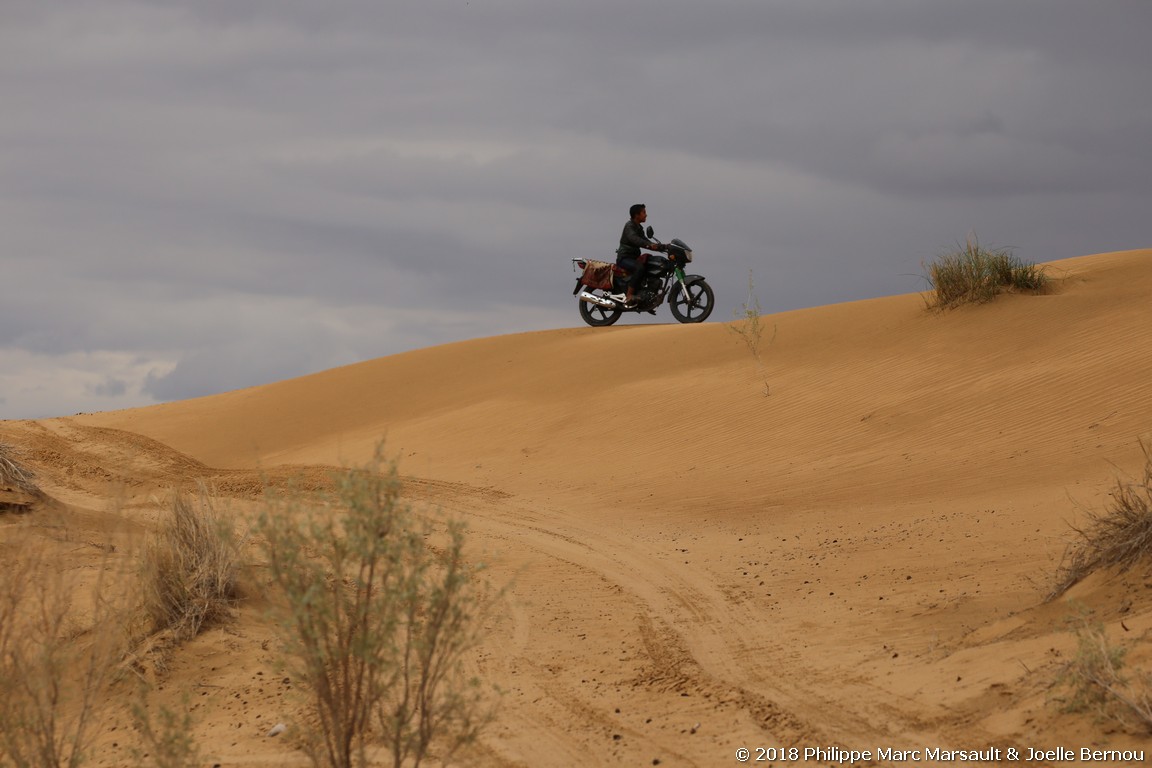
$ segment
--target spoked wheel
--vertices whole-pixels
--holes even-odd
[[[615,306],[608,308],[580,300],[578,301],[580,314],[583,320],[589,325],[594,327],[609,326],[615,323],[622,316],[622,310]]]
[[[714,300],[713,290],[703,279],[687,284],[687,292],[680,283],[676,283],[673,287],[670,298],[670,308],[674,317],[681,323],[696,323],[703,322],[712,312]]]

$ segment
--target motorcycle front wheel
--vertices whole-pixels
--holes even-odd
[[[703,322],[712,313],[714,298],[713,290],[703,279],[687,284],[687,292],[679,282],[674,285],[670,296],[670,308],[674,317],[681,323],[696,323]]]
[[[582,301],[578,301],[580,314],[585,323],[591,326],[596,327],[609,326],[615,323],[622,315],[622,310],[617,307],[607,308],[580,300]]]

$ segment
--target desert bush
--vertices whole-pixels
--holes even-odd
[[[1152,450],[1147,443],[1141,442],[1145,461],[1142,478],[1130,481],[1117,480],[1109,504],[1103,512],[1087,510],[1088,521],[1085,526],[1073,529],[1077,537],[1066,549],[1057,572],[1056,582],[1048,596],[1049,601],[1058,597],[1090,574],[1102,568],[1114,568],[1122,572],[1152,558]]]
[[[237,579],[240,566],[239,543],[231,519],[218,511],[214,498],[204,486],[194,499],[183,493],[174,493],[153,539],[144,550],[141,566],[141,579],[143,607],[152,633],[168,632],[173,641],[178,642],[195,637],[204,625],[228,616],[236,600]]]
[[[16,447],[6,443],[0,443],[0,487],[9,487],[26,493],[35,495],[39,492],[35,480],[34,474],[28,469],[23,464],[19,459],[19,451]]]
[[[1102,626],[1089,623],[1085,617],[1075,619],[1075,631],[1077,638],[1077,652],[1071,661],[1064,665],[1057,678],[1057,682],[1066,693],[1060,700],[1063,710],[1067,712],[1092,712],[1099,720],[1116,722],[1124,726],[1152,730],[1152,680],[1148,675],[1125,670],[1127,649],[1110,643]]]
[[[748,296],[739,309],[733,311],[735,322],[727,326],[729,330],[739,337],[744,343],[756,361],[760,363],[760,342],[762,335],[761,317],[762,313],[761,306],[755,292],[753,276],[750,270],[748,278]]]
[[[142,744],[131,751],[137,766],[154,766],[158,768],[195,768],[203,763],[199,747],[192,734],[192,719],[186,696],[179,710],[151,701],[152,689],[146,684],[141,684],[136,700],[131,705],[131,715]]]
[[[0,765],[22,768],[76,768],[84,763],[100,712],[124,651],[123,612],[100,598],[102,577],[92,587],[92,609],[80,610],[74,605],[73,597],[83,594],[74,572],[63,572],[55,565],[36,555],[32,546],[25,546],[19,557],[5,561],[0,573]],[[97,571],[105,575],[108,564],[102,564]]]
[[[750,270],[748,278],[748,296],[746,301],[742,303],[741,308],[734,311],[734,322],[726,326],[728,330],[738,336],[749,350],[756,364],[758,373],[764,375],[766,367],[761,356],[760,350],[763,331],[761,306],[755,292],[753,276]],[[769,383],[764,381],[764,393],[766,397],[770,394]],[[776,329],[774,325],[772,338],[769,343],[775,339]]]
[[[370,466],[339,475],[335,500],[323,507],[305,505],[298,500],[278,500],[259,516],[255,530],[263,540],[271,578],[284,594],[283,621],[291,630],[286,649],[289,668],[304,685],[313,722],[304,726],[306,746],[316,764],[338,768],[367,764],[369,750],[385,749],[395,766],[420,765],[436,743],[438,761],[445,764],[458,749],[474,740],[489,718],[478,681],[463,674],[464,656],[478,641],[479,621],[485,606],[475,575],[463,557],[464,527],[452,522],[436,548],[427,541],[434,534],[429,520],[416,515],[401,499],[401,483],[394,463],[385,464],[379,454]]]
[[[976,237],[969,237],[962,246],[939,255],[935,261],[926,265],[928,272],[927,279],[933,290],[933,295],[926,300],[930,309],[944,309],[967,303],[982,303],[991,300],[1002,291],[1013,290],[1042,293],[1049,285],[1049,279],[1042,267],[1020,260],[1008,248],[988,249],[980,245]]]

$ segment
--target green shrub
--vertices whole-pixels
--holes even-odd
[[[141,684],[136,700],[131,704],[131,716],[141,744],[130,751],[137,766],[153,766],[157,768],[197,768],[204,764],[200,749],[192,733],[193,723],[187,695],[177,710],[151,700],[153,689],[146,684]]]
[[[73,598],[88,595],[79,582],[76,571],[62,571],[57,563],[43,555],[38,541],[24,541],[19,556],[5,560],[0,571],[0,765],[21,768],[76,768],[85,763],[96,732],[98,719],[107,701],[107,693],[124,653],[123,612],[102,598],[102,586],[109,564],[99,564],[97,580],[91,586],[91,607],[81,611]]]
[[[959,248],[942,254],[933,262],[927,265],[928,274],[927,279],[933,291],[927,302],[930,309],[945,309],[968,303],[981,303],[989,301],[1001,292],[1012,290],[1038,293],[1048,289],[1050,281],[1043,268],[1021,260],[1014,256],[1011,249],[986,249],[972,236]]]
[[[749,350],[755,362],[759,374],[763,376],[767,370],[760,353],[761,339],[763,334],[761,305],[756,295],[752,272],[748,273],[748,298],[742,305],[740,309],[734,311],[734,322],[725,327],[740,338]],[[770,392],[769,384],[765,379],[764,384],[764,395],[768,396]],[[770,345],[775,339],[776,329],[773,325],[773,334],[769,341]]]
[[[1115,722],[1125,727],[1135,726],[1142,730],[1152,730],[1152,682],[1147,675],[1125,669],[1127,648],[1111,644],[1102,626],[1089,624],[1085,617],[1081,617],[1076,621],[1077,653],[1061,670],[1056,682],[1067,693],[1059,699],[1064,712],[1092,712],[1101,722]]]
[[[464,527],[452,522],[435,547],[431,546],[432,526],[401,501],[401,484],[394,463],[385,468],[379,456],[367,468],[344,472],[338,480],[336,499],[327,505],[301,503],[300,498],[276,502],[260,515],[255,528],[263,544],[272,581],[283,593],[282,623],[291,631],[286,648],[289,669],[304,686],[312,722],[301,725],[307,748],[316,764],[338,768],[367,764],[370,752],[382,746],[392,756],[393,765],[419,765],[436,743],[438,761],[445,764],[455,751],[474,740],[489,718],[478,682],[463,673],[463,657],[475,645],[484,604],[463,554]]]

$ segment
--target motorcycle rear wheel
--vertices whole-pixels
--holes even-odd
[[[594,327],[598,327],[609,326],[615,323],[622,315],[622,311],[619,307],[607,308],[580,300],[582,301],[578,301],[580,314],[585,323]]]
[[[703,279],[687,284],[687,296],[680,283],[676,283],[673,287],[669,301],[669,307],[674,317],[681,323],[697,323],[705,321],[713,310],[714,294],[710,286]]]

